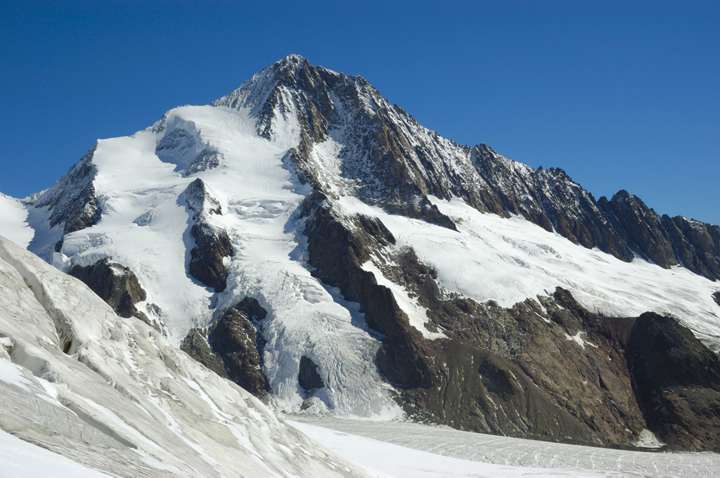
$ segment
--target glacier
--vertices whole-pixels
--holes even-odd
[[[277,418],[263,403],[239,387],[209,371],[173,346],[157,331],[138,320],[119,317],[81,282],[63,273],[8,240],[0,237],[0,394],[4,398],[0,422],[3,460],[30,476],[43,462],[69,476],[125,476],[129,477],[318,476],[363,476],[355,467],[329,454]],[[68,459],[84,467],[68,464]]]

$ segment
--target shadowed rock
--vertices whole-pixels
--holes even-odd
[[[89,266],[74,265],[68,272],[82,281],[115,310],[117,314],[123,317],[128,317],[144,315],[136,309],[135,304],[146,300],[146,294],[135,275],[128,267],[112,262],[108,259],[104,259]]]
[[[212,371],[223,377],[227,376],[222,359],[215,354],[208,343],[206,332],[198,328],[193,328],[188,333],[181,344],[180,348],[186,353]]]
[[[222,209],[220,204],[209,192],[202,179],[198,178],[190,183],[179,199],[180,203],[184,204],[188,211],[189,235],[191,240],[186,241],[189,245],[188,273],[205,286],[213,288],[217,292],[221,292],[226,289],[228,273],[224,263],[224,258],[235,255],[232,244],[226,231],[212,224],[210,217],[214,215],[222,215]]]
[[[224,264],[223,258],[234,254],[231,242],[226,232],[222,230],[216,230],[206,224],[194,224],[190,232],[195,244],[191,250],[188,266],[189,273],[203,284],[214,289],[217,293],[225,290],[228,273]]]
[[[650,429],[671,448],[700,450],[707,449],[720,451],[720,359],[695,338],[692,333],[672,318],[647,313],[636,319],[629,339],[626,359],[631,372],[637,397]]]
[[[322,388],[325,386],[323,381],[318,372],[318,366],[314,361],[306,356],[302,356],[299,363],[298,382],[301,387],[307,392],[312,392],[313,390]]]
[[[228,378],[258,397],[264,397],[269,392],[270,388],[262,368],[262,353],[264,342],[255,327],[265,318],[266,312],[255,299],[248,297],[224,313],[208,330],[192,329],[185,338],[181,348],[195,359],[220,375]]]
[[[97,173],[97,169],[92,160],[95,150],[94,146],[86,155],[61,178],[55,186],[40,194],[33,204],[37,207],[48,207],[50,211],[49,222],[50,227],[62,225],[64,234],[68,234],[94,225],[100,220],[101,212],[96,196],[93,182]],[[62,246],[62,239],[56,247]]]

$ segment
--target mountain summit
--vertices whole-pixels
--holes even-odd
[[[129,137],[101,140],[53,187],[21,202],[2,196],[0,206],[12,211],[18,238],[33,238],[23,245],[86,283],[122,316],[146,322],[207,367],[284,411],[382,417],[406,416],[470,430],[589,444],[631,446],[650,432],[673,449],[720,449],[720,366],[715,351],[720,350],[720,307],[714,298],[720,289],[720,228],[686,218],[661,216],[626,191],[597,200],[559,168],[535,169],[502,156],[488,145],[462,146],[421,125],[362,78],[344,75],[291,55],[258,72],[242,86],[208,106],[186,106],[169,110],[156,124]],[[23,207],[27,211],[26,225],[16,218]]]

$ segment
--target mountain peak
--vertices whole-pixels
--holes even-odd
[[[273,64],[294,64],[296,65],[302,63],[310,63],[303,55],[291,53],[280,59]]]
[[[341,75],[325,68],[312,65],[306,58],[297,54],[290,54],[278,60],[257,72],[247,81],[238,88],[215,101],[215,105],[228,107],[236,109],[245,108],[249,110],[253,116],[259,118],[260,131],[265,137],[269,133],[268,124],[278,106],[282,112],[287,112],[291,103],[296,103],[296,99],[291,99],[299,93],[304,93],[308,96],[315,97],[328,88],[326,80],[331,77],[340,77]]]

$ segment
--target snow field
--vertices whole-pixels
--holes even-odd
[[[720,288],[720,282],[709,280],[681,267],[665,269],[638,258],[629,264],[601,251],[587,249],[519,217],[504,218],[490,213],[481,213],[458,199],[447,201],[433,199],[434,205],[456,222],[459,232],[402,216],[388,214],[353,197],[344,196],[336,204],[344,214],[363,214],[379,218],[398,240],[398,247],[412,247],[420,259],[437,270],[439,284],[446,290],[483,302],[493,300],[505,308],[531,297],[551,294],[557,286],[571,291],[578,302],[589,310],[611,316],[634,316],[650,311],[677,317],[711,348],[720,349],[720,309],[711,296]]]
[[[32,239],[34,232],[27,222],[28,218],[28,213],[21,201],[6,195],[0,193],[0,234],[23,247],[27,247]]]
[[[414,477],[469,476],[570,476],[646,477],[659,478],[713,477],[720,475],[720,455],[716,453],[677,453],[630,451],[547,442],[460,431],[445,427],[399,421],[383,422],[368,420],[352,420],[328,417],[318,418],[304,416],[291,418],[290,423],[315,440],[349,460],[373,469],[368,473],[372,476]],[[464,468],[457,464],[453,465],[452,459],[470,464]],[[443,462],[442,458],[450,459],[450,464]],[[427,455],[411,453],[415,451],[422,452]]]

